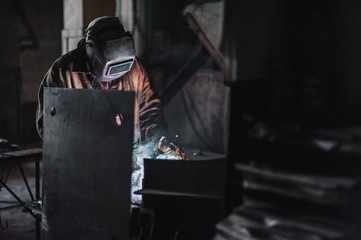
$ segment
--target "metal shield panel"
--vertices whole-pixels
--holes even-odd
[[[77,239],[128,239],[128,234],[130,211],[130,187],[134,118],[134,92],[128,92],[78,89],[44,88],[44,128],[43,151],[43,186],[42,190],[43,198],[41,238],[50,240]]]

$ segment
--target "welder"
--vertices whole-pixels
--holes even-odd
[[[134,42],[130,32],[124,30],[123,26],[117,17],[104,16],[97,18],[90,23],[87,28],[84,36],[78,43],[77,48],[69,52],[57,59],[48,71],[42,81],[40,86],[38,95],[37,126],[38,133],[42,138],[43,130],[43,93],[44,87],[76,88],[81,89],[97,89],[109,91],[113,90],[124,91],[135,91],[134,131],[134,138],[135,144],[139,144],[147,142],[153,142],[155,147],[156,154],[166,153],[178,159],[184,159],[184,155],[182,149],[170,135],[167,130],[167,126],[160,101],[155,92],[151,87],[147,73],[136,56]]]

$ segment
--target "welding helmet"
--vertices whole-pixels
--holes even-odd
[[[129,32],[125,32],[123,26],[117,17],[101,17],[92,21],[89,25],[86,31],[86,51],[92,72],[99,81],[106,82],[111,81],[120,77],[127,73],[132,67],[135,57],[135,48],[133,38]]]

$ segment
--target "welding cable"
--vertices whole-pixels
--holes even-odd
[[[184,91],[184,86],[180,91],[181,98],[183,103],[186,114],[187,117],[190,123],[191,127],[196,134],[196,135],[206,147],[210,150],[214,149],[213,148],[206,140],[202,135],[197,129],[193,120],[191,116],[190,111],[188,107],[187,102]],[[201,121],[199,121],[200,124],[203,130],[204,132],[205,130],[205,128]],[[193,106],[194,109],[195,107],[194,103],[192,100],[191,103]],[[197,118],[200,119],[200,118],[199,114],[196,114]]]

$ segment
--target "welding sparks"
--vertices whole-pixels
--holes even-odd
[[[157,156],[156,155],[156,159],[160,159],[175,160],[182,160],[182,157],[178,155],[168,154],[169,153],[165,153],[161,154]]]
[[[141,204],[142,200],[142,196],[140,195],[134,194],[134,192],[142,189],[142,181],[144,173],[144,164],[143,159],[146,158],[152,158],[154,155],[154,144],[150,142],[149,143],[136,145],[135,146],[133,150],[132,172],[131,181],[131,199],[133,203]]]
[[[143,160],[146,158],[151,159],[177,160],[181,160],[182,158],[181,156],[175,155],[167,152],[157,155],[157,148],[153,142],[147,142],[149,143],[135,145],[133,151],[132,171],[131,182],[131,201],[137,204],[141,204],[142,196],[134,193],[134,192],[142,189],[142,180],[144,176],[144,164]]]

